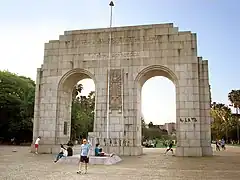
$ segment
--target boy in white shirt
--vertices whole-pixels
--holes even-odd
[[[35,143],[35,154],[38,154],[39,143],[41,139],[40,135],[36,140]]]

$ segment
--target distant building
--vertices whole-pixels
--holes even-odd
[[[176,131],[176,123],[172,123],[174,122],[170,123],[166,123],[163,125],[154,125],[154,126],[159,128],[159,129],[168,131],[169,136],[170,135],[175,131]]]
[[[170,123],[165,123],[164,125],[164,129],[168,131],[168,134],[172,134],[175,130],[176,132],[176,123],[172,123],[174,122]]]
[[[169,136],[170,135],[175,131],[176,131],[176,123],[172,123],[174,122],[170,123],[166,123],[163,125],[152,125],[156,128],[160,128],[159,129],[168,131]],[[144,126],[147,128],[149,128],[149,125],[147,124]]]

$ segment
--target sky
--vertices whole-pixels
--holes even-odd
[[[115,6],[113,10],[113,26],[138,25],[145,24],[168,23],[173,23],[181,30],[187,30],[197,33],[198,45],[198,55],[209,60],[210,80],[213,101],[229,104],[227,96],[231,90],[240,88],[239,81],[240,73],[239,69],[240,63],[239,59],[240,45],[240,0],[135,0],[115,0]],[[41,66],[43,59],[44,43],[56,39],[66,30],[97,28],[109,27],[109,0],[43,0],[39,1],[35,0],[8,0],[6,1],[1,1],[0,12],[0,69],[9,71],[30,77],[35,80],[36,76],[36,69]],[[144,118],[147,122],[151,121],[156,124],[162,124],[168,122],[176,122],[175,107],[175,85],[169,80],[162,77],[154,77],[146,82],[143,87],[142,94],[142,110]],[[84,80],[83,84],[85,89],[84,94],[94,89],[94,85],[92,81]]]

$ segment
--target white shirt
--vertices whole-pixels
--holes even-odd
[[[40,138],[37,138],[35,142],[35,144],[39,144],[40,140]]]
[[[60,149],[60,153],[64,153],[65,149],[61,148]]]
[[[68,156],[68,151],[64,149],[63,150],[63,154],[64,156]]]

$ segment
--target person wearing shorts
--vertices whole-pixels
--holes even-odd
[[[80,155],[79,167],[79,171],[76,172],[79,174],[83,173],[82,172],[82,167],[84,163],[85,165],[85,169],[84,174],[88,173],[87,172],[87,168],[89,161],[90,145],[88,144],[86,139],[83,139],[83,142],[81,146]]]
[[[220,143],[221,143],[221,147],[223,151],[224,150],[226,149],[225,146],[225,140],[223,138]]]
[[[169,145],[165,153],[165,154],[169,151],[171,151],[173,155],[173,149],[172,150],[173,145],[173,141],[170,141]]]
[[[38,154],[39,143],[41,139],[40,135],[36,140],[35,143],[35,154]]]

